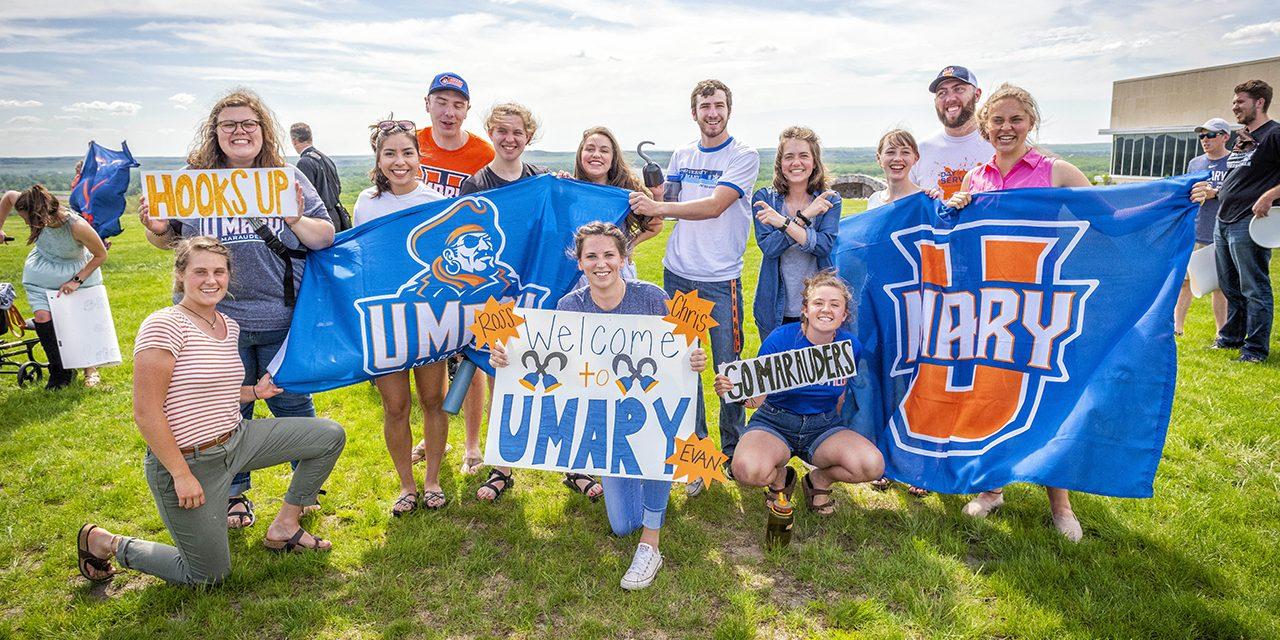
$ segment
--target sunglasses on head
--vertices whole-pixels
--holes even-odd
[[[1225,133],[1220,131],[1215,131],[1211,132],[1206,132],[1198,134],[1198,138],[1202,140],[1205,139],[1212,139],[1217,137]]]
[[[385,120],[377,123],[376,125],[382,132],[389,133],[400,130],[413,132],[417,130],[414,122],[407,120]]]

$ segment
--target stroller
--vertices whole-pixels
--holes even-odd
[[[34,347],[39,344],[39,339],[35,337],[21,339],[28,329],[34,328],[22,316],[13,304],[16,294],[12,284],[0,282],[0,337],[11,332],[19,340],[11,342],[0,340],[0,375],[16,375],[19,387],[24,387],[30,383],[39,383],[45,376],[49,364],[36,361]]]

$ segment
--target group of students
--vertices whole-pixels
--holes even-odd
[[[291,460],[296,467],[281,511],[266,531],[265,546],[274,550],[324,550],[330,543],[304,531],[298,517],[313,508],[345,440],[339,425],[317,418],[310,397],[279,390],[265,371],[287,333],[304,250],[331,245],[335,232],[314,189],[299,173],[297,217],[274,220],[156,221],[141,202],[140,219],[152,245],[176,251],[174,304],[147,317],[135,340],[135,419],[147,443],[147,480],[175,546],[146,542],[86,524],[78,537],[81,574],[92,580],[109,579],[118,564],[182,583],[217,583],[230,571],[225,529],[253,525],[253,503],[246,498],[251,470]],[[689,98],[700,139],[673,152],[663,184],[649,189],[625,162],[617,138],[604,126],[584,130],[571,178],[629,189],[631,210],[622,227],[596,222],[578,229],[573,248],[584,282],[558,302],[558,308],[603,313],[663,314],[666,298],[695,289],[714,303],[709,355],[716,365],[742,357],[743,299],[741,280],[748,234],[754,232],[763,257],[753,308],[764,354],[845,340],[858,344],[850,330],[851,292],[829,267],[842,207],[830,187],[817,134],[805,127],[787,127],[779,138],[772,185],[752,192],[761,161],[757,151],[728,134],[732,91],[718,80],[698,82]],[[871,197],[872,208],[923,192],[956,208],[967,206],[973,193],[1010,188],[1087,186],[1077,167],[1038,150],[1027,140],[1042,118],[1030,93],[1004,84],[979,107],[982,92],[969,69],[949,65],[929,85],[943,131],[919,142],[899,128],[882,136],[875,153],[889,187]],[[469,86],[455,73],[436,75],[424,100],[432,125],[422,128],[391,116],[370,126],[373,186],[360,193],[353,214],[356,225],[427,202],[495,188],[548,170],[522,161],[539,125],[528,109],[516,103],[498,103],[483,120],[491,144],[462,128],[471,105]],[[835,510],[832,484],[869,482],[888,489],[880,451],[840,420],[845,385],[815,385],[719,406],[720,444],[733,478],[743,485],[763,487],[768,502],[788,499],[800,483],[809,507],[822,516]],[[401,485],[392,515],[447,506],[439,478],[448,426],[443,407],[449,365],[440,362],[374,379],[382,399],[385,442]],[[194,169],[285,166],[275,119],[259,97],[238,89],[216,103],[202,125],[187,162]],[[651,584],[663,562],[657,546],[671,483],[571,475],[563,483],[594,500],[603,494],[610,525],[619,536],[641,530],[640,543],[620,585],[631,590]],[[663,260],[662,287],[637,280],[631,257],[636,245],[658,235],[668,218],[674,220]],[[466,428],[463,472],[480,467],[479,438],[487,385],[478,375],[463,406]],[[1049,488],[1053,524],[1071,541],[1083,536],[1065,490]],[[515,484],[510,468],[492,468],[475,492],[479,500],[496,501]],[[983,518],[1004,501],[999,486],[970,500],[963,512]],[[410,432],[411,375],[424,416],[424,437],[415,448]],[[688,363],[695,372],[709,365],[706,352],[695,348]],[[696,431],[707,436],[706,409],[699,393]],[[274,419],[252,420],[255,401],[265,401]],[[427,463],[421,492],[411,467],[417,458]],[[798,456],[810,469],[801,482],[788,461]],[[494,347],[490,364],[507,366],[506,350]],[[685,486],[690,498],[704,490],[696,481]],[[723,393],[730,381],[717,375],[716,390]]]

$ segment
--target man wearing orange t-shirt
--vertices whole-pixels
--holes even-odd
[[[458,196],[461,182],[492,161],[496,155],[490,143],[481,137],[463,130],[462,126],[470,107],[468,84],[457,74],[446,72],[435,77],[424,100],[432,125],[418,131],[420,154],[421,181],[449,198]]]
[[[493,161],[495,154],[492,145],[481,137],[465,131],[462,127],[470,108],[469,88],[465,80],[455,73],[443,72],[434,77],[424,101],[432,125],[418,131],[421,180],[447,198],[458,197],[462,181]],[[482,465],[479,436],[484,411],[486,388],[485,375],[477,371],[466,394],[462,411],[466,428],[465,447],[462,466],[462,473],[472,473]],[[413,450],[412,459],[414,463],[427,459],[427,444],[425,438]],[[441,406],[433,406],[428,420],[447,420]],[[432,405],[439,405],[432,393]],[[432,465],[428,464],[428,473],[432,473]]]

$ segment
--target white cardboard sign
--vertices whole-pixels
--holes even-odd
[[[121,364],[121,354],[105,286],[92,286],[79,289],[71,294],[64,295],[55,290],[47,292],[52,317],[64,368],[77,369]]]

